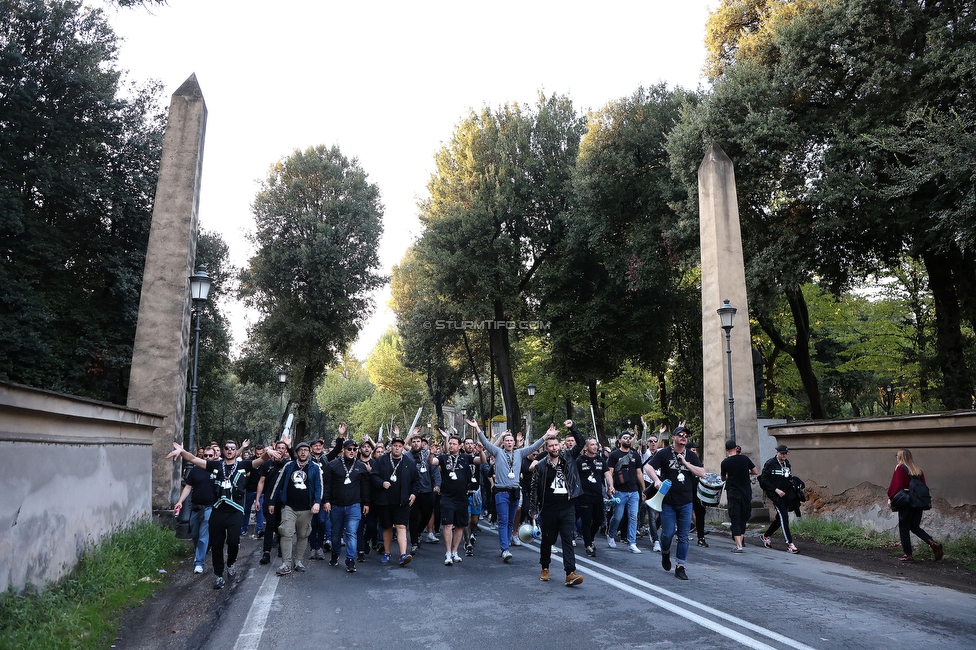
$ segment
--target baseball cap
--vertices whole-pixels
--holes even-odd
[[[728,439],[725,444],[725,449],[728,450],[734,449],[737,447],[737,443],[734,440]]]
[[[783,444],[776,447],[776,452],[781,453],[788,453],[789,450],[787,445]]]
[[[358,446],[357,442],[355,440],[351,439],[346,439],[343,444],[343,448],[354,447]]]
[[[310,448],[310,445],[306,442],[301,442],[295,447],[296,451],[301,448],[303,447]]]

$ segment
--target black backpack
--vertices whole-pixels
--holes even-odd
[[[932,502],[929,489],[925,483],[916,476],[912,476],[908,490],[910,506],[913,509],[930,510],[932,506]]]

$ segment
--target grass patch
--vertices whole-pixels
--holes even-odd
[[[871,549],[883,549],[898,545],[898,541],[890,533],[871,530],[843,521],[819,519],[810,517],[803,517],[790,522],[791,532],[800,537],[810,539],[821,544],[840,547],[866,550]]]
[[[174,532],[149,521],[145,521],[114,533],[84,554],[76,568],[59,583],[49,585],[39,593],[16,594],[11,590],[0,596],[0,648],[21,649],[106,648],[115,636],[124,609],[136,604],[164,586],[158,569],[172,570],[175,560],[188,552],[186,543],[177,539]]]
[[[970,536],[963,537],[952,539],[943,542],[944,546],[945,557],[961,563],[969,571],[976,573],[976,537]]]

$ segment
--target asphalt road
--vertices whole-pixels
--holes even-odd
[[[552,582],[540,582],[537,543],[513,549],[516,558],[507,565],[498,557],[496,533],[482,529],[474,556],[450,567],[443,566],[443,546],[426,544],[409,566],[381,565],[373,553],[354,575],[322,562],[306,562],[309,572],[278,578],[274,566],[252,568],[223,612],[205,646],[214,650],[325,647],[336,648],[618,648],[809,648],[886,649],[903,647],[976,648],[976,595],[889,578],[800,555],[752,547],[744,555],[731,555],[732,541],[727,537],[709,536],[710,549],[691,547],[687,569],[690,581],[680,581],[662,569],[659,556],[642,540],[640,556],[597,542],[598,558],[577,557],[578,571],[586,580],[580,587],[565,588],[559,553],[553,553]]]

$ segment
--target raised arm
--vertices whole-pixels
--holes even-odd
[[[180,458],[197,466],[205,469],[207,464],[206,460],[198,457],[187,451],[178,442],[173,441],[174,450],[165,456],[166,459],[173,459]]]

